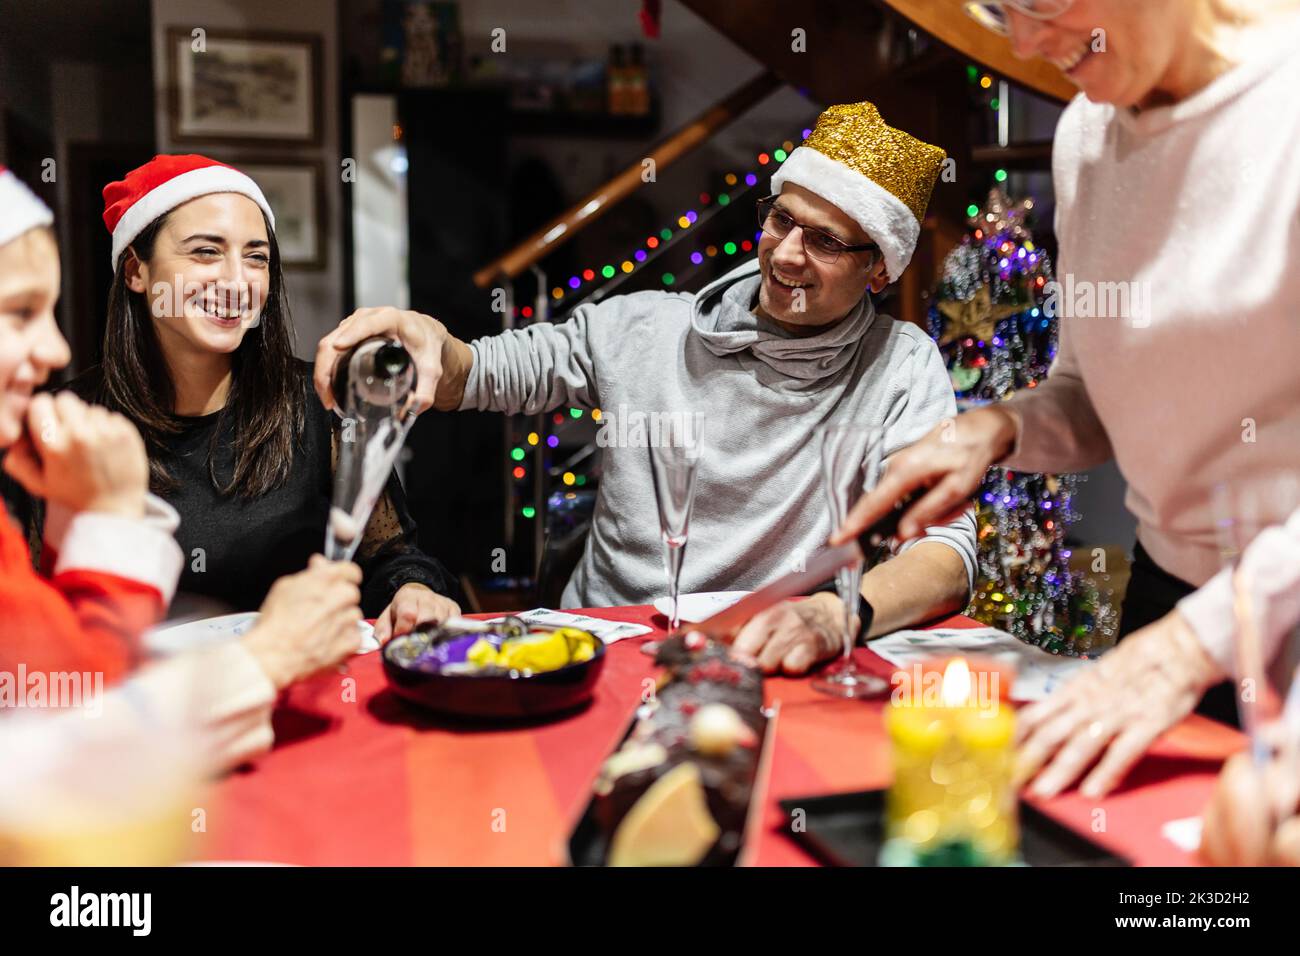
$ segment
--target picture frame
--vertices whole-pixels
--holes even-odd
[[[259,158],[233,159],[229,162],[254,180],[262,190],[275,215],[275,229],[282,267],[288,270],[319,270],[325,267],[324,237],[326,226],[325,220],[324,167],[318,160]]]
[[[382,0],[382,55],[391,84],[405,88],[444,87],[458,82],[462,79],[463,37],[461,29],[459,3],[454,0]]]
[[[244,145],[285,146],[312,146],[321,143],[321,37],[309,34],[207,30],[198,36],[183,28],[174,27],[166,32],[170,139],[177,144],[216,142]]]

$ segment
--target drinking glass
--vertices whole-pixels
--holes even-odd
[[[679,584],[682,565],[687,544],[705,421],[704,412],[676,412],[671,413],[654,413],[660,418],[656,424],[652,415],[650,432],[649,453],[661,535],[664,547],[666,577],[671,605],[670,633],[680,626],[679,601]]]
[[[882,465],[883,433],[881,429],[862,424],[845,422],[824,424],[817,429],[823,481],[829,507],[832,528],[841,526],[849,511],[864,492],[872,488],[879,477]],[[862,698],[879,695],[888,687],[885,680],[858,672],[852,656],[856,635],[851,621],[858,608],[858,597],[864,570],[862,562],[840,568],[836,575],[836,589],[843,605],[843,657],[840,663],[825,670],[812,684],[815,690],[840,698]]]

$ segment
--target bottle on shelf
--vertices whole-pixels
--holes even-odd
[[[624,115],[628,112],[627,91],[627,69],[623,45],[616,44],[611,47],[609,64],[607,74],[607,110],[612,115]]]
[[[627,114],[646,117],[651,111],[651,103],[648,68],[645,62],[644,50],[641,44],[635,43],[631,45],[630,64],[627,69],[626,94]]]

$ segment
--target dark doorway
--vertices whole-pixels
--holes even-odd
[[[64,251],[63,268],[71,277],[71,301],[65,304],[64,315],[70,319],[63,325],[73,345],[73,358],[69,371],[73,376],[100,361],[105,328],[107,297],[114,273],[111,263],[111,236],[102,224],[103,205],[102,190],[105,185],[151,159],[154,151],[150,144],[91,143],[69,143],[68,149],[69,215],[77,227],[69,231],[69,241]]]

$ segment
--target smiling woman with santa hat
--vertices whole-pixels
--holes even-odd
[[[37,573],[18,529],[0,514],[0,676],[8,676],[6,694],[27,694],[31,686],[61,687],[75,674],[97,691],[128,677],[142,661],[140,634],[160,619],[172,598],[183,558],[174,538],[178,512],[147,492],[149,464],[139,433],[124,416],[84,402],[69,390],[55,396],[35,393],[71,356],[53,315],[59,288],[60,265],[50,210],[9,171],[0,166],[0,451],[5,472],[45,505],[46,516],[38,532],[46,575]],[[206,735],[213,767],[229,766],[271,746],[270,708],[281,688],[349,656],[358,648],[358,567],[316,558],[308,570],[277,582],[261,609],[259,623],[239,640],[153,665],[133,685],[134,706],[118,708],[129,721],[138,704],[155,716],[182,713],[197,719]],[[71,706],[52,691],[41,694],[40,707]],[[61,683],[40,677],[58,673]]]
[[[273,211],[254,180],[230,166],[199,155],[161,155],[104,188],[104,222],[112,235],[113,270],[102,364],[71,383],[75,393],[126,415],[140,430],[148,450],[151,488],[181,512],[178,537],[186,558],[179,589],[240,611],[257,608],[278,576],[300,570],[320,547],[329,506],[338,425],[310,393],[310,366],[295,359]],[[447,595],[455,587],[444,569],[414,546],[415,530],[394,474],[370,522],[357,558],[365,574],[362,608],[378,620],[380,638],[460,611]]]

